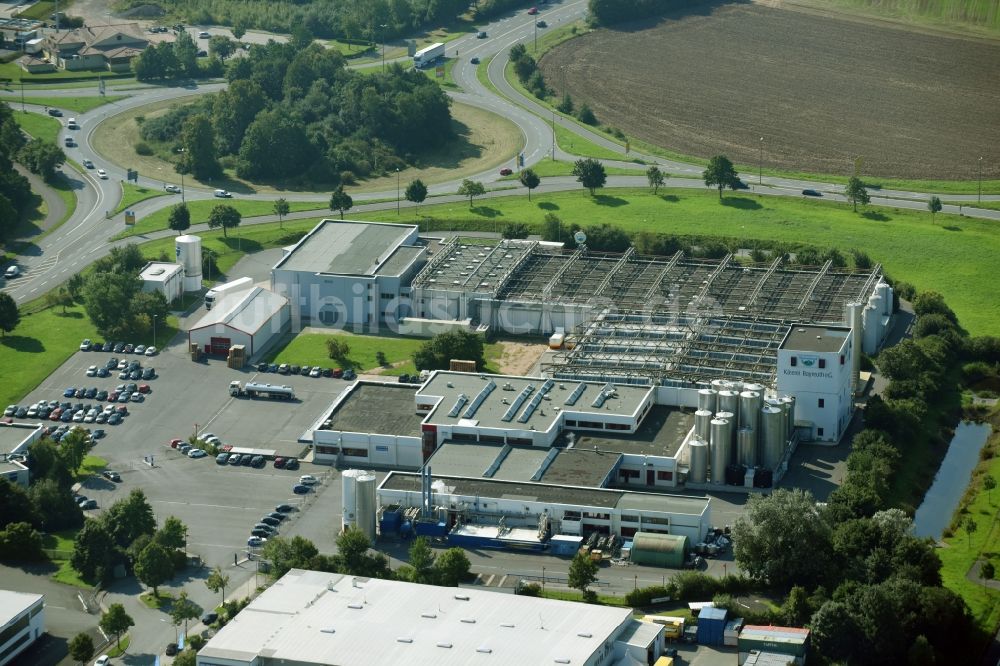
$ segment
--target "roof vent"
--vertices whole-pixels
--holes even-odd
[[[400,643],[404,643],[408,644],[413,643],[413,639],[409,637],[399,637],[395,640]]]
[[[437,615],[433,613],[423,613],[422,612],[421,617],[425,618],[434,619],[438,616]]]
[[[334,634],[336,630],[334,628],[330,627],[331,628],[324,628],[320,629],[320,632],[323,633],[330,634]]]
[[[462,618],[460,621],[463,623],[471,624],[475,624],[476,620],[473,618]]]
[[[499,626],[503,628],[513,628],[516,626],[512,623],[501,623]]]
[[[492,649],[488,647],[479,647],[476,649],[477,653],[491,654],[492,653]]]
[[[560,657],[562,658],[556,658],[555,657],[554,662],[558,664],[570,664],[571,660],[568,658],[564,658]]]
[[[467,595],[463,594],[455,594],[453,599],[467,601],[471,598]]]
[[[593,637],[592,633],[586,632],[578,632],[577,636],[584,638],[591,638]]]
[[[365,608],[363,604],[356,603],[352,603],[348,605],[348,608],[358,610]]]
[[[451,649],[452,647],[452,643],[440,642],[436,644],[436,646],[442,648]]]

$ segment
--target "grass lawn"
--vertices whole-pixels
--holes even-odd
[[[107,655],[113,658],[117,658],[126,653],[127,650],[130,644],[130,635],[128,634],[122,636],[120,642],[117,642],[115,646],[108,648]]]
[[[60,121],[54,118],[33,113],[22,113],[15,111],[13,115],[14,119],[22,130],[26,132],[33,137],[54,143],[57,141],[58,134],[61,129],[61,125]]]
[[[87,455],[84,459],[82,464],[76,475],[77,481],[82,481],[89,477],[96,475],[107,468],[107,460],[99,456],[93,455]]]
[[[583,603],[583,594],[574,590],[553,589],[549,588],[541,592],[540,596],[545,598],[578,602]],[[598,594],[597,600],[599,605],[622,607],[627,606],[624,597],[602,595]]]
[[[443,67],[443,77],[439,78],[437,75],[437,66],[421,70],[425,75],[446,89],[457,90],[459,89],[452,75],[452,71],[458,60],[453,57],[445,60]]]
[[[46,534],[43,538],[43,548],[50,550],[54,550],[66,553],[70,553],[74,547],[74,542],[78,529],[70,529]]]
[[[264,215],[273,215],[273,202],[269,201],[235,199],[221,202],[213,198],[213,200],[197,200],[187,202],[192,224],[197,224],[207,222],[211,210],[216,206],[222,204],[230,205],[240,212],[243,217],[252,217]],[[162,230],[168,229],[169,216],[173,206],[167,206],[143,218],[139,219],[132,229],[118,234],[115,239]],[[321,201],[307,202],[293,202],[289,201],[290,212],[313,210],[324,210],[328,209],[327,203]],[[230,231],[230,236],[236,233],[243,234],[243,230]],[[157,196],[162,193],[157,192],[146,197]],[[182,203],[178,197],[176,203]]]
[[[56,179],[49,184],[65,205],[66,211],[62,218],[55,223],[48,231],[49,232],[63,223],[74,213],[77,202],[76,196],[67,179],[62,176],[57,174]]]
[[[837,248],[845,252],[853,248],[863,249],[894,278],[907,281],[921,289],[940,291],[971,335],[1000,334],[1000,303],[983,279],[994,272],[1000,241],[995,222],[944,214],[932,225],[930,213],[878,206],[856,214],[846,204],[728,193],[721,204],[715,192],[663,189],[655,196],[645,189],[606,189],[593,198],[582,191],[534,195],[530,204],[526,197],[480,200],[472,209],[460,203],[421,206],[420,216],[406,210],[401,217],[394,212],[372,212],[365,216],[373,220],[431,224],[436,228],[459,228],[492,230],[509,222],[525,222],[537,232],[546,212],[554,212],[566,222],[587,225],[613,219],[615,225],[630,233],[645,231],[684,235],[709,235],[742,241],[754,239]]]
[[[148,592],[141,594],[139,598],[142,603],[153,610],[157,610],[170,605],[173,600],[173,595],[169,592],[160,590],[158,596],[154,596],[152,592]]]
[[[117,214],[140,202],[168,194],[163,190],[157,190],[141,186],[134,185],[130,183],[120,183],[123,191],[121,202],[115,210],[113,214]]]
[[[984,451],[991,450],[994,457],[981,461],[973,473],[973,478],[968,491],[955,515],[954,522],[964,521],[966,517],[973,517],[979,528],[969,536],[964,528],[956,530],[954,536],[945,538],[946,547],[937,549],[937,553],[942,562],[941,577],[944,585],[962,596],[970,608],[972,616],[985,637],[992,635],[1000,621],[1000,590],[986,588],[982,584],[968,580],[966,576],[973,564],[979,559],[989,559],[996,567],[1000,567],[1000,525],[998,521],[1000,501],[1000,491],[994,490],[991,495],[983,490],[983,480],[988,475],[996,479],[1000,477],[1000,431],[996,430],[1000,418],[994,410],[994,432]]]
[[[114,74],[105,69],[74,71],[68,71],[62,70],[44,74],[29,74],[22,69],[14,62],[0,64],[0,79],[8,79],[15,82],[11,85],[16,85],[22,80],[26,83],[61,83],[67,81],[74,81],[92,79],[96,82],[98,78],[121,80],[126,79],[135,80],[131,74]],[[44,20],[48,21],[47,14]]]
[[[354,334],[339,330],[332,330],[328,333],[303,333],[290,340],[285,346],[270,353],[267,358],[268,362],[327,367],[351,367],[360,372],[379,371],[385,375],[413,374],[417,372],[410,358],[428,339],[388,335],[372,335]],[[325,345],[326,338],[331,335],[339,335],[345,337],[349,347],[348,361],[345,365],[329,358]],[[487,344],[485,352],[488,361],[487,371],[496,372],[496,361],[503,351],[499,344]],[[380,350],[384,353],[391,367],[380,368],[375,357]]]
[[[59,565],[57,571],[52,575],[52,579],[58,582],[80,588],[89,589],[93,587],[79,576],[81,575],[70,565],[69,559],[53,560],[53,564]]]
[[[49,17],[55,10],[55,4],[53,0],[41,0],[15,15],[16,17],[30,19],[34,19],[44,21],[49,21]]]
[[[3,369],[4,381],[0,383],[0,402],[7,404],[17,403],[77,350],[82,339],[98,337],[95,329],[80,306],[72,306],[63,315],[62,308],[54,308],[22,316],[17,328],[0,339],[0,365]]]
[[[51,107],[56,107],[77,112],[81,114],[103,105],[125,99],[125,96],[98,96],[63,97],[34,97],[26,98],[27,102],[37,105],[45,105]]]

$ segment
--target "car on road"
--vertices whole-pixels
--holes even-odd
[[[537,7],[531,7],[527,12],[528,15],[535,15],[539,12],[538,11]]]
[[[278,504],[275,508],[277,512],[282,513],[290,513],[293,509],[292,505],[288,504]]]
[[[216,189],[213,193],[214,197],[221,198],[232,198],[232,194],[226,190],[222,189]]]
[[[208,39],[210,38],[210,34],[206,31],[201,31],[198,35],[200,39]]]
[[[62,110],[52,108],[48,110],[48,115],[54,117],[60,117],[63,115],[61,111]]]
[[[93,169],[94,165],[92,161],[88,159],[83,159],[81,163],[85,168],[89,169]]]
[[[473,57],[470,59],[470,63],[476,65],[480,64],[480,59],[477,57]]]
[[[181,189],[178,185],[169,184],[164,186],[165,191],[172,193],[181,193]]]
[[[111,663],[110,657],[107,655],[102,655],[95,661],[94,666],[109,666]]]
[[[544,20],[540,20],[536,22],[536,26],[539,28],[546,28],[548,23]]]
[[[67,136],[64,140],[64,145],[67,147],[74,147],[75,143],[73,137],[69,136]]]
[[[6,278],[10,279],[18,277],[20,274],[20,269],[15,265],[11,265],[6,269],[4,274]]]
[[[501,168],[499,172],[501,176],[505,176],[513,174],[512,173],[512,169],[510,168],[504,167],[506,168]]]
[[[66,128],[68,129],[75,130],[79,128],[76,118],[72,117],[67,120]]]
[[[295,484],[292,489],[292,493],[302,495],[310,493],[311,488],[308,486],[300,484]]]
[[[121,477],[119,473],[114,471],[108,470],[104,470],[101,475],[106,479],[110,481],[117,482],[121,482]]]
[[[107,172],[103,169],[98,169],[97,172],[99,178],[102,179],[108,179],[108,177]]]
[[[484,39],[488,37],[488,35],[486,31],[479,31],[477,34],[477,39]]]
[[[802,195],[806,196],[817,197],[821,197],[822,195],[820,192],[814,189],[802,189]]]
[[[79,346],[80,351],[89,351],[91,346],[91,339],[84,339]]]

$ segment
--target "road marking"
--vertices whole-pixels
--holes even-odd
[[[182,505],[194,507],[216,508],[259,511],[266,509],[263,507],[244,506],[222,505],[207,504],[162,500],[151,500],[155,503],[158,503],[176,505]]]

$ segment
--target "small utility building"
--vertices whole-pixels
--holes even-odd
[[[183,266],[177,263],[157,262],[150,262],[142,270],[140,274],[143,284],[142,291],[151,292],[157,291],[163,294],[168,304],[183,294]]]
[[[263,351],[274,338],[288,327],[290,321],[288,300],[282,296],[255,286],[251,291],[242,291],[224,296],[189,329],[189,344],[196,344],[208,354],[226,355],[232,345],[240,344],[245,346],[248,358]]]
[[[630,555],[630,560],[638,564],[663,567],[678,568],[683,567],[689,547],[687,536],[683,535],[642,532],[637,532],[633,538],[633,544]]]

